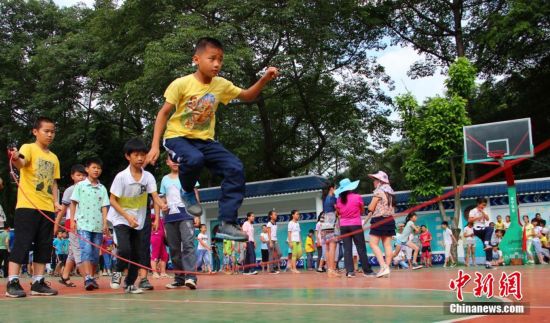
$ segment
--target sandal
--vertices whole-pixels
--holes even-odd
[[[59,282],[67,287],[76,287],[76,286],[72,281],[71,283],[70,278],[64,279],[66,278],[61,277],[61,280],[60,278]]]

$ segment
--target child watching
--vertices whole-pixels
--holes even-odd
[[[451,248],[453,244],[457,242],[456,239],[452,233],[452,232],[448,226],[448,222],[443,220],[442,225],[444,242],[445,254],[445,259],[443,267],[447,267],[450,259],[451,264],[451,268],[456,266],[456,262],[451,252]]]
[[[298,221],[300,217],[300,213],[296,210],[292,210],[291,213],[292,220],[288,223],[288,240],[292,249],[292,255],[290,261],[290,271],[293,273],[301,273],[297,269],[297,260],[301,259],[302,253],[301,241],[300,232],[300,225]]]
[[[248,236],[248,240],[246,243],[246,253],[244,265],[245,265],[244,272],[245,275],[255,275],[258,273],[255,269],[256,263],[255,247],[254,234],[254,229],[253,225],[255,216],[252,212],[248,212],[246,221],[243,224],[243,230]]]
[[[262,269],[262,272],[267,271],[268,267],[269,255],[268,242],[269,244],[269,237],[267,227],[266,225],[262,225],[262,233],[260,234],[261,246],[261,251],[262,261],[261,265]]]
[[[421,225],[421,231],[420,238],[422,249],[422,260],[425,267],[431,267],[432,265],[431,252],[431,246],[432,236],[430,232],[426,225]]]
[[[141,248],[141,241],[144,234],[143,229],[148,206],[148,194],[151,194],[154,201],[164,211],[168,210],[166,204],[158,197],[155,179],[152,174],[143,169],[147,147],[140,139],[131,139],[125,143],[123,150],[125,157],[129,163],[129,167],[118,173],[113,181],[110,190],[111,194],[110,199],[111,207],[108,214],[108,219],[113,225],[117,240],[117,252],[120,257],[139,263],[143,253],[149,253],[149,248]],[[125,279],[125,293],[140,294],[143,290],[133,285],[138,277],[138,267],[120,260],[116,264],[116,270],[113,274],[110,286],[114,289],[120,288],[123,270],[128,269],[128,273]]]
[[[205,224],[200,224],[200,232],[197,237],[198,242],[197,251],[197,261],[196,268],[202,268],[203,272],[207,272],[211,275],[211,266],[210,253],[211,249],[208,241],[208,237],[206,233],[207,229]]]
[[[235,242],[231,240],[224,240],[223,243],[224,263],[224,270],[226,274],[231,274],[233,270],[232,265],[233,267],[234,261],[235,262],[233,257],[234,249],[234,244]]]
[[[40,116],[34,123],[32,132],[36,139],[33,144],[23,144],[19,152],[16,148],[10,148],[10,157],[13,164],[20,172],[20,180],[17,197],[17,201],[14,219],[15,235],[14,247],[10,249],[10,253],[6,297],[18,298],[27,296],[20,284],[19,277],[21,266],[25,262],[34,242],[31,294],[46,296],[57,295],[58,291],[50,287],[44,280],[45,264],[49,262],[51,254],[51,240],[53,233],[55,216],[54,212],[61,210],[61,205],[58,204],[58,188],[57,181],[60,177],[60,165],[57,156],[48,149],[53,141],[56,129],[53,120]],[[46,219],[41,213],[42,212],[51,219]]]
[[[305,249],[307,257],[307,270],[311,272],[314,268],[313,267],[313,255],[315,251],[315,247],[313,239],[314,231],[313,229],[309,229],[308,235],[306,239]]]
[[[469,268],[470,258],[472,261],[472,265],[474,266],[476,265],[475,252],[475,235],[473,229],[473,224],[472,222],[468,222],[467,226],[464,228],[463,233],[466,251],[465,254],[465,266]]]
[[[200,38],[196,44],[192,62],[198,67],[195,73],[177,79],[170,84],[164,94],[166,101],[158,113],[155,123],[151,150],[147,156],[146,163],[155,163],[159,156],[159,145],[162,133],[166,127],[163,144],[169,153],[172,160],[178,163],[180,168],[179,177],[182,187],[181,196],[188,213],[200,217],[202,210],[193,190],[203,167],[207,166],[212,172],[221,174],[224,179],[221,185],[222,194],[219,203],[219,218],[222,223],[216,237],[222,239],[246,241],[248,237],[237,224],[238,210],[243,200],[245,188],[245,180],[242,162],[214,139],[215,113],[220,102],[225,105],[235,98],[247,101],[255,99],[266,84],[277,76],[279,71],[274,67],[269,67],[264,75],[252,86],[245,90],[235,86],[229,81],[217,75],[223,64],[224,51],[221,42],[213,38]],[[168,119],[175,107],[175,113]]]
[[[85,289],[89,291],[100,288],[94,277],[94,270],[93,265],[99,265],[99,249],[88,243],[88,240],[96,245],[101,245],[103,241],[103,234],[108,231],[107,218],[107,208],[109,205],[109,198],[106,189],[98,180],[102,172],[102,161],[96,158],[87,160],[85,169],[88,175],[86,179],[76,185],[71,197],[72,202],[70,207],[72,232],[77,231],[79,236],[87,241],[81,239],[79,247],[81,252],[82,270],[85,277]]]
[[[185,286],[191,289],[196,289],[197,281],[197,276],[191,273],[195,269],[196,257],[194,243],[194,224],[196,217],[194,217],[187,212],[180,196],[181,186],[178,176],[178,165],[173,162],[169,157],[166,162],[171,172],[164,176],[161,182],[160,189],[160,194],[162,198],[168,205],[168,212],[165,213],[164,219],[167,243],[169,247],[170,254],[175,270],[190,272],[188,273],[179,273],[175,274],[174,281],[166,285],[166,288],[173,289]],[[194,190],[197,201],[198,199],[198,191],[196,187],[199,183],[196,183]]]
[[[68,232],[69,242],[69,251],[66,263],[60,278],[59,282],[68,287],[77,287],[70,279],[70,275],[74,267],[80,267],[81,263],[79,240],[77,236],[70,230],[71,228],[70,220],[71,216],[70,207],[72,194],[77,183],[83,181],[87,176],[84,165],[77,164],[72,166],[70,175],[73,182],[73,184],[64,191],[62,199],[62,206],[61,211],[57,214],[54,232],[59,230],[61,220],[65,215],[65,227]]]

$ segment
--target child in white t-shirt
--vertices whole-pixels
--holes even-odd
[[[302,250],[300,232],[300,225],[298,222],[300,214],[297,210],[292,210],[291,215],[292,219],[288,225],[288,240],[292,249],[292,258],[288,260],[290,261],[290,271],[294,273],[300,273],[296,267],[296,262],[301,258],[302,254]]]
[[[446,267],[450,260],[451,264],[451,268],[456,266],[456,261],[453,256],[451,252],[451,247],[453,243],[456,243],[456,239],[453,235],[451,229],[448,228],[448,224],[447,220],[442,222],[443,235],[443,239],[445,250],[445,259],[444,266],[442,267]]]
[[[465,263],[466,267],[469,267],[470,262],[470,258],[472,261],[472,265],[475,266],[476,265],[475,252],[475,236],[473,228],[473,222],[468,222],[467,226],[464,228],[463,233],[464,240],[465,246]]]
[[[200,232],[197,237],[198,242],[197,249],[197,261],[196,268],[202,267],[203,272],[207,272],[210,274],[212,273],[210,255],[211,248],[208,242],[208,237],[206,233],[207,228],[205,224],[200,224]]]

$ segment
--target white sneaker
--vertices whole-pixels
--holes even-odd
[[[389,267],[386,266],[382,268],[376,275],[377,278],[384,277],[388,278],[390,274],[390,270]]]
[[[161,277],[157,272],[154,272],[153,274],[153,278],[158,279]]]
[[[125,293],[136,294],[142,294],[143,292],[144,291],[140,288],[135,287],[137,286],[132,285],[125,287]]]
[[[111,278],[110,287],[113,289],[119,289],[120,287],[122,277],[122,273],[120,272],[114,272]]]

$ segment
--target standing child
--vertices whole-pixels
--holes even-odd
[[[291,213],[292,220],[288,223],[288,240],[290,244],[292,255],[289,260],[290,262],[290,271],[293,273],[301,273],[297,269],[297,261],[301,258],[302,254],[301,240],[300,231],[300,226],[299,222],[300,214],[297,210],[292,210]]]
[[[72,203],[70,208],[71,214],[71,223],[73,233],[78,231],[78,235],[87,241],[80,240],[80,246],[82,266],[82,272],[85,276],[85,289],[89,291],[100,288],[93,276],[95,275],[94,266],[99,264],[99,249],[87,242],[89,241],[97,245],[101,245],[103,241],[103,234],[108,231],[107,218],[107,208],[109,205],[109,198],[105,187],[98,180],[102,172],[102,161],[94,157],[86,162],[86,170],[88,177],[83,181],[77,184],[71,196]]]
[[[53,141],[56,129],[53,120],[43,117],[39,117],[34,124],[32,132],[37,140],[31,144],[24,144],[19,151],[15,148],[10,149],[10,157],[13,164],[20,172],[20,180],[17,197],[17,202],[14,219],[15,235],[14,246],[10,253],[6,296],[14,298],[25,297],[26,293],[20,285],[19,276],[20,271],[32,247],[34,260],[32,267],[33,277],[32,276],[31,294],[47,296],[57,295],[57,290],[53,289],[44,281],[45,264],[49,261],[51,254],[51,239],[54,227],[55,211],[59,211],[61,207],[58,203],[58,188],[57,181],[60,177],[60,165],[57,156],[48,149]]]
[[[405,225],[401,234],[397,238],[398,242],[394,255],[400,252],[401,246],[405,246],[405,245],[413,251],[412,264],[412,269],[414,270],[422,268],[422,265],[418,265],[417,262],[419,250],[419,247],[408,238],[414,231],[418,231],[421,229],[415,225],[417,217],[416,213],[412,213],[408,214],[405,220]]]
[[[200,224],[200,232],[197,237],[198,242],[197,251],[197,259],[196,268],[201,267],[203,272],[207,272],[211,275],[211,266],[210,253],[211,249],[208,242],[208,237],[206,233],[207,229],[206,224]]]
[[[112,206],[109,211],[108,218],[113,225],[117,240],[117,254],[121,257],[138,263],[145,252],[149,254],[149,248],[142,248],[145,219],[148,207],[148,193],[152,196],[154,200],[163,210],[167,210],[166,204],[158,197],[155,179],[152,174],[143,169],[147,147],[140,139],[130,139],[123,147],[124,154],[129,163],[129,167],[118,173],[112,183],[110,201]],[[124,287],[126,293],[137,294],[143,293],[143,289],[137,288],[134,284],[138,276],[138,266],[118,260],[111,281],[111,288],[116,289],[120,288],[123,270],[128,269]]]
[[[170,254],[175,270],[189,272],[187,273],[175,273],[174,282],[167,284],[166,288],[173,289],[184,286],[186,286],[191,289],[196,289],[197,279],[196,275],[190,272],[195,271],[196,257],[194,243],[194,225],[196,218],[189,214],[186,210],[180,196],[181,186],[178,176],[178,165],[173,162],[170,158],[167,158],[166,163],[170,169],[170,173],[164,176],[161,182],[160,189],[161,198],[168,204],[168,212],[165,213],[164,219],[167,243],[169,247]],[[194,193],[198,201],[198,191],[196,187],[198,183],[195,184]]]
[[[262,225],[262,233],[260,234],[261,246],[262,264],[261,262],[262,272],[267,272],[268,267],[269,255],[268,242],[269,244],[269,237],[267,227],[266,225]]]
[[[308,235],[306,239],[305,249],[307,257],[307,270],[312,272],[313,268],[313,255],[315,251],[315,248],[313,238],[314,230],[310,229],[308,233]]]
[[[457,242],[450,228],[448,228],[448,222],[443,220],[442,224],[444,243],[445,253],[445,257],[444,266],[442,267],[446,267],[450,260],[451,264],[451,268],[456,266],[456,262],[451,252],[451,248],[453,244]]]
[[[166,101],[158,113],[155,123],[152,146],[145,163],[155,163],[159,156],[159,145],[162,133],[166,127],[164,135],[164,145],[173,160],[180,163],[179,177],[182,187],[181,196],[188,212],[193,215],[200,216],[202,209],[194,193],[193,189],[204,166],[223,177],[221,188],[222,193],[219,204],[219,218],[222,223],[216,238],[246,241],[248,237],[237,224],[238,210],[243,200],[245,188],[245,180],[242,162],[214,139],[215,115],[219,103],[226,104],[237,98],[246,101],[254,100],[266,84],[278,75],[277,68],[269,67],[264,75],[252,86],[245,90],[235,86],[229,81],[217,75],[223,64],[224,51],[221,42],[213,38],[200,38],[196,44],[192,62],[197,66],[196,72],[173,81],[166,90],[164,94]],[[175,113],[168,119],[175,107]]]
[[[248,212],[246,221],[244,222],[242,227],[244,232],[248,234],[248,240],[246,243],[246,253],[244,265],[245,266],[243,271],[245,275],[255,275],[258,273],[255,269],[256,263],[255,247],[254,234],[254,229],[253,225],[255,216],[252,212]]]
[[[55,250],[55,254],[57,259],[57,263],[53,271],[53,276],[59,276],[66,263],[67,255],[68,255],[69,247],[68,241],[66,235],[64,231],[58,231],[56,240],[54,238],[53,245]]]
[[[71,215],[70,211],[71,197],[76,184],[84,180],[87,176],[84,165],[77,164],[72,166],[70,175],[73,182],[73,184],[64,191],[62,199],[62,206],[61,210],[57,215],[54,229],[54,233],[58,231],[61,220],[65,215],[65,227],[68,232],[69,242],[69,251],[66,263],[60,278],[59,282],[68,287],[77,287],[70,279],[70,275],[75,266],[79,269],[81,262],[79,240],[75,233],[71,232],[71,226],[70,221]]]
[[[280,248],[278,243],[277,232],[277,223],[278,215],[276,211],[272,210],[268,212],[268,217],[269,221],[267,225],[267,231],[269,239],[269,266],[271,274],[280,274],[280,263],[281,253]]]
[[[104,271],[103,276],[111,276],[112,274],[112,257],[111,253],[113,252],[114,248],[114,243],[112,235],[110,230],[107,230],[104,235],[103,238],[102,247],[105,251],[102,255],[104,262]]]
[[[232,267],[234,263],[233,255],[234,251],[234,246],[235,242],[231,240],[224,240],[223,243],[224,263],[224,270],[226,274],[231,274],[233,270]]]
[[[465,262],[466,267],[469,267],[470,261],[471,258],[472,262],[472,266],[476,266],[475,251],[475,236],[473,228],[473,224],[472,222],[468,222],[467,226],[464,228],[463,233],[465,245],[466,249]]]
[[[154,223],[152,229],[150,243],[151,241],[151,268],[154,270],[153,277],[157,279],[162,278],[171,278],[166,272],[166,268],[168,260],[168,252],[166,251],[164,222],[162,217],[152,214],[151,216]]]
[[[431,246],[432,236],[428,229],[426,225],[422,225],[421,228],[420,240],[422,245],[422,258],[424,266],[428,267],[432,267],[431,256]]]

